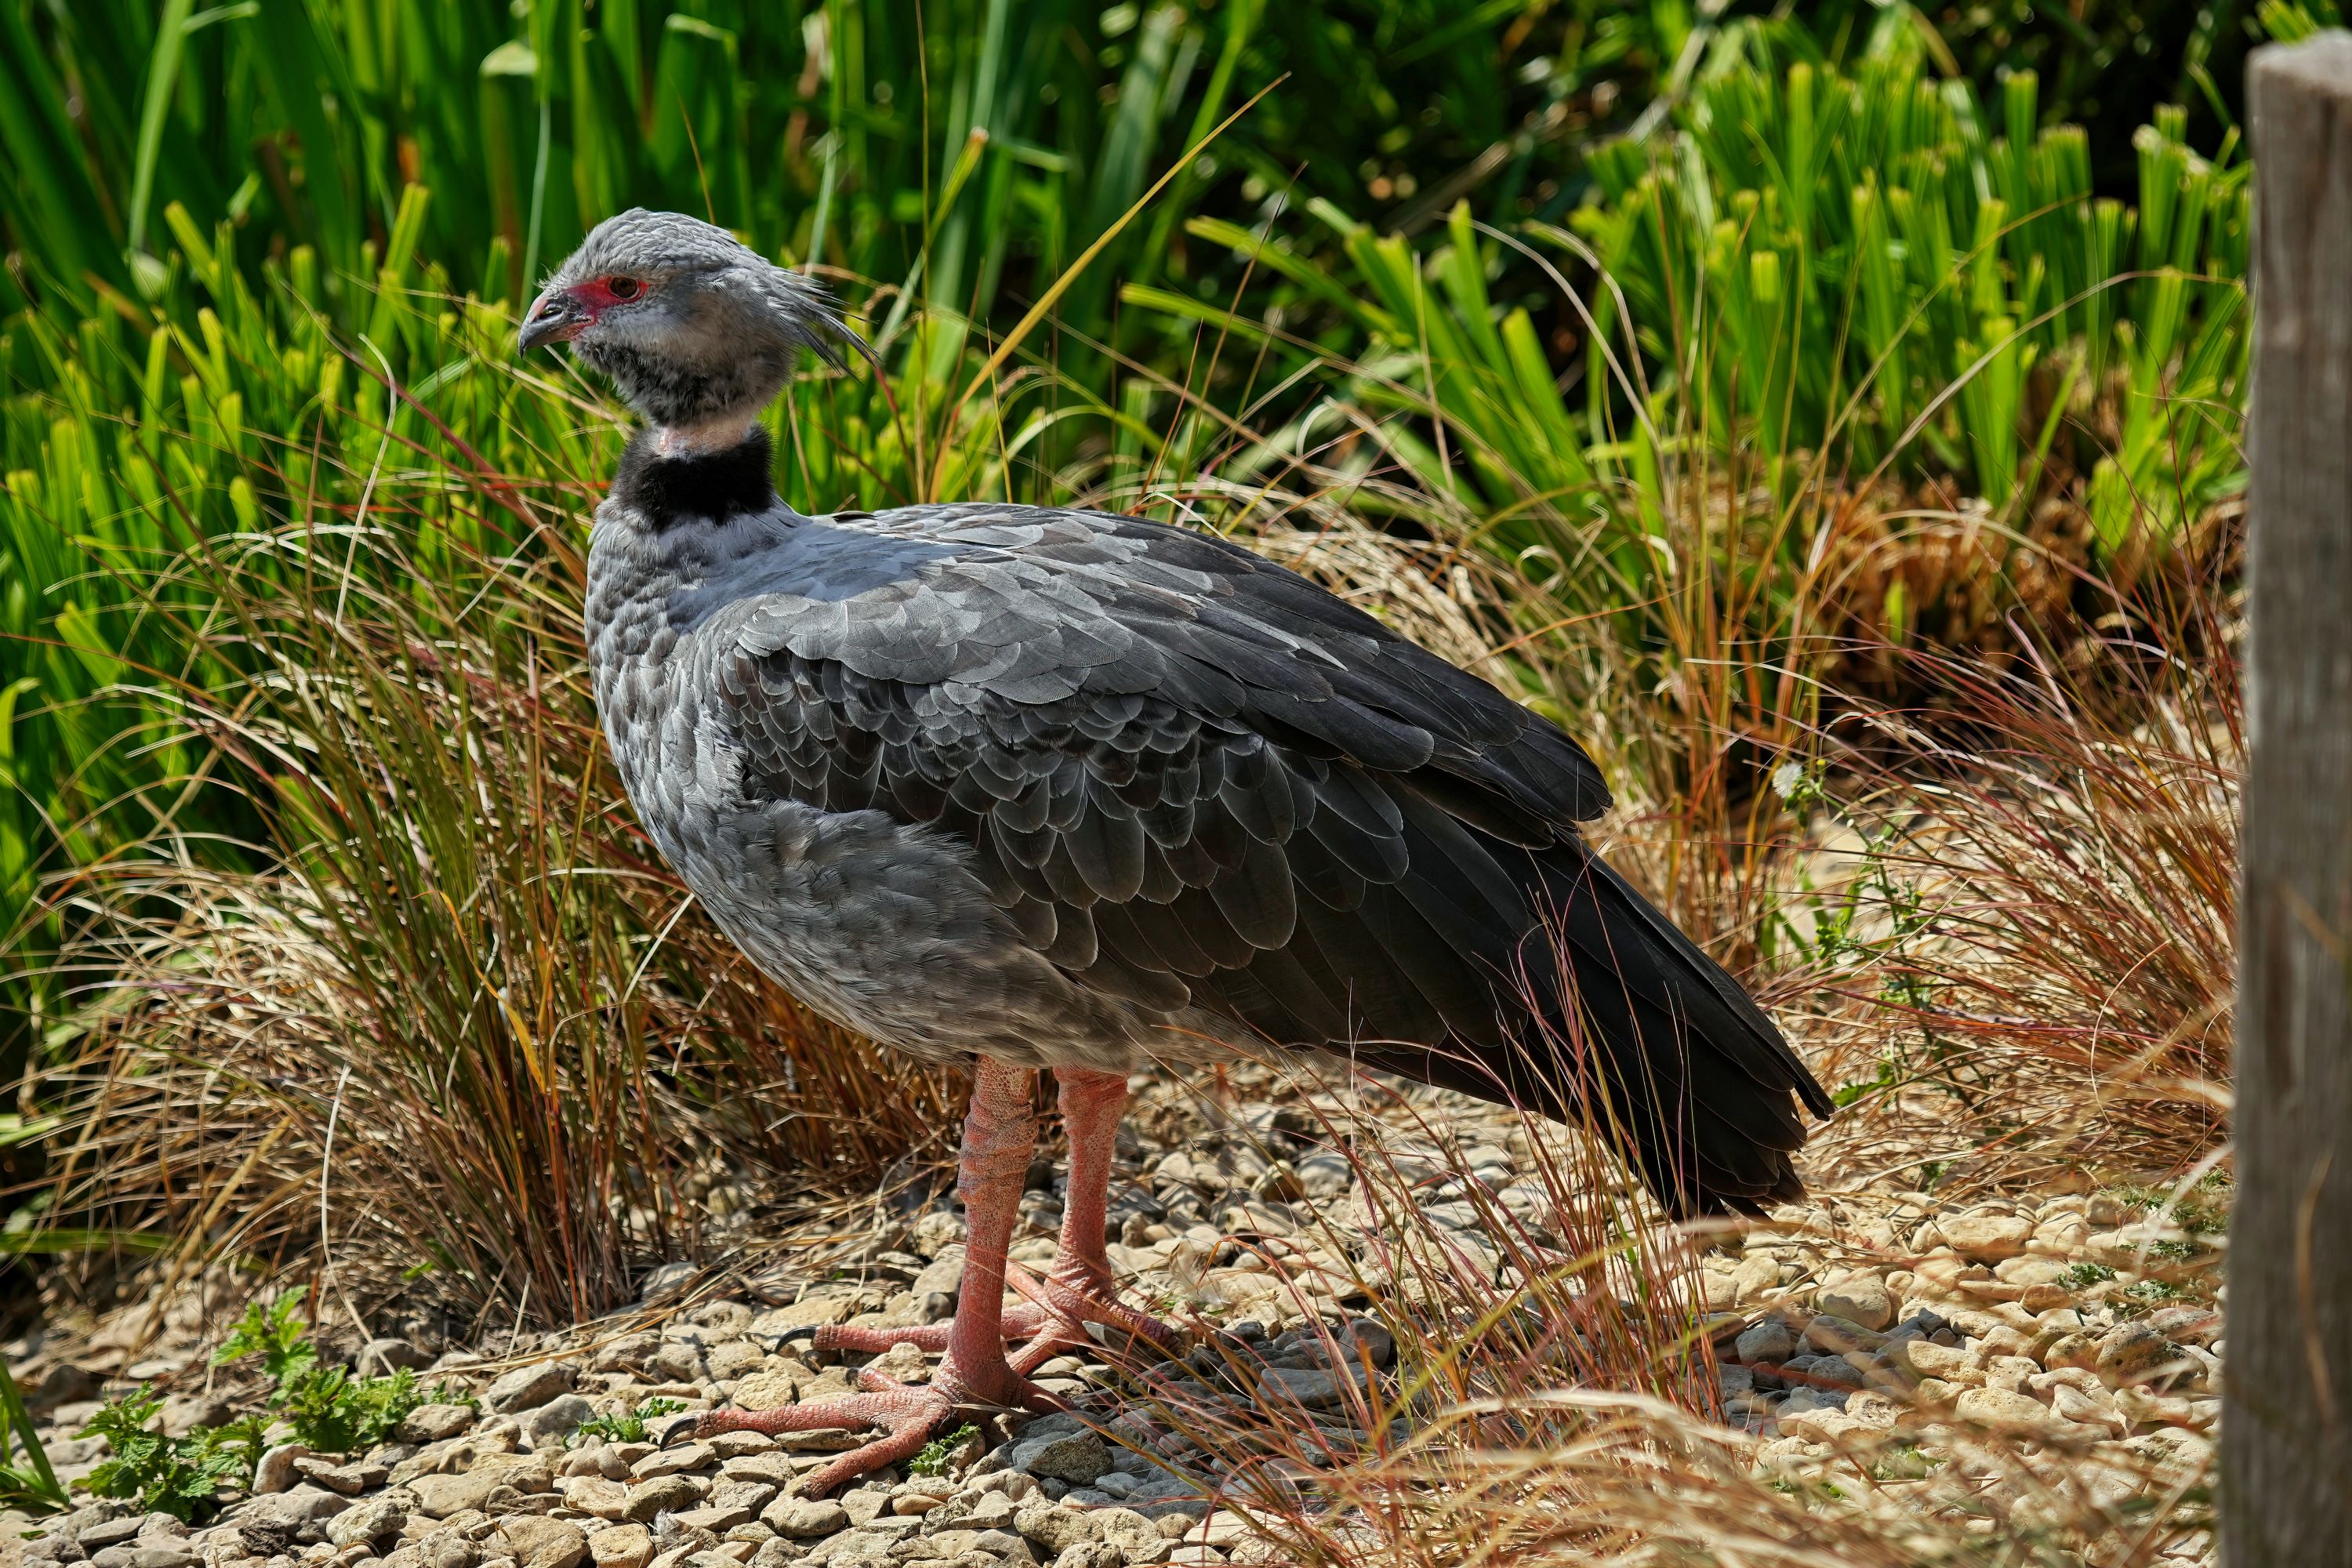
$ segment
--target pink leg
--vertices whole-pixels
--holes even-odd
[[[1006,1256],[1036,1131],[1029,1102],[1030,1072],[982,1058],[965,1124],[958,1186],[966,1206],[969,1228],[964,1285],[942,1341],[948,1354],[928,1385],[904,1385],[870,1368],[860,1374],[860,1394],[752,1413],[723,1410],[707,1413],[689,1430],[696,1438],[738,1429],[770,1433],[884,1426],[887,1433],[808,1477],[806,1494],[821,1496],[850,1479],[914,1455],[961,1405],[1054,1404],[1013,1371],[1004,1356],[1002,1300],[1007,1268]]]
[[[1107,1250],[1108,1187],[1116,1136],[1128,1095],[1124,1075],[1080,1068],[1058,1068],[1059,1103],[1070,1141],[1070,1165],[1065,1215],[1056,1257],[1045,1280],[1039,1281],[1016,1267],[1009,1269],[1010,1284],[1028,1300],[1003,1315],[1002,1327],[1008,1340],[1034,1337],[1012,1362],[1013,1370],[1024,1375],[1066,1349],[1096,1349],[1082,1324],[1096,1321],[1173,1351],[1181,1341],[1173,1329],[1117,1300]],[[952,1324],[898,1330],[842,1326],[818,1330],[818,1347],[877,1352],[903,1342],[935,1351],[946,1347]],[[964,1288],[967,1297],[975,1285],[969,1259]]]
[[[1176,1331],[1118,1300],[1107,1251],[1108,1190],[1118,1131],[1129,1096],[1124,1074],[1076,1068],[1058,1068],[1059,1100],[1071,1149],[1065,1214],[1056,1256],[1041,1289],[1026,1287],[1016,1273],[1013,1286],[1050,1312],[1055,1321],[1015,1363],[1026,1371],[1054,1352],[1036,1353],[1046,1341],[1058,1341],[1054,1349],[1093,1347],[1080,1324],[1091,1321],[1127,1332],[1172,1352],[1181,1342]]]

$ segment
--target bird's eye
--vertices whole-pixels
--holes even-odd
[[[615,278],[608,281],[608,289],[614,297],[623,300],[635,299],[640,292],[642,287],[638,280],[627,278]]]

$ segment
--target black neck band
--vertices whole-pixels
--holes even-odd
[[[770,476],[772,447],[766,427],[754,424],[742,441],[722,450],[664,457],[656,448],[656,432],[640,428],[628,441],[612,492],[614,499],[642,513],[657,531],[687,520],[722,523],[734,514],[764,512],[776,503]]]

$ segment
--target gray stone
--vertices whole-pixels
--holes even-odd
[[[637,1479],[648,1479],[701,1468],[712,1463],[716,1453],[708,1444],[697,1442],[671,1447],[657,1448],[644,1455],[632,1468],[632,1473]]]
[[[1386,1370],[1394,1362],[1395,1343],[1391,1331],[1378,1322],[1366,1317],[1349,1321],[1340,1335],[1340,1349],[1353,1360],[1360,1353],[1374,1369]]]
[[[365,1543],[371,1545],[401,1531],[407,1521],[409,1505],[415,1502],[415,1495],[404,1489],[394,1489],[356,1504],[327,1522],[327,1540],[340,1549]]]
[[[1056,1555],[1070,1546],[1097,1538],[1092,1515],[1034,1498],[1019,1509],[1014,1519],[1014,1530],[1033,1545],[1048,1553]]]
[[[1863,1387],[1866,1381],[1864,1373],[1842,1356],[1797,1356],[1783,1364],[1781,1376],[1793,1385],[1816,1388],[1855,1389]]]
[[[1832,1410],[1842,1412],[1845,1410],[1850,1394],[1846,1391],[1805,1387],[1795,1390],[1776,1410],[1776,1415],[1785,1416],[1810,1411]]]
[[[573,1371],[568,1364],[559,1362],[546,1362],[514,1369],[501,1375],[490,1384],[484,1396],[484,1405],[493,1412],[509,1414],[534,1410],[572,1389]]]
[[[1740,1363],[1748,1365],[1783,1363],[1797,1352],[1796,1335],[1785,1321],[1776,1317],[1763,1320],[1740,1333],[1735,1342],[1735,1352]]]
[[[646,1481],[631,1489],[625,1516],[628,1521],[651,1523],[664,1512],[676,1513],[693,1509],[701,1502],[703,1492],[701,1486],[692,1479],[682,1475],[667,1475]]]
[[[761,1520],[781,1536],[795,1539],[811,1539],[832,1535],[848,1527],[850,1521],[847,1511],[839,1501],[786,1496],[774,1500],[761,1516]]]
[[[471,1405],[451,1403],[436,1403],[419,1406],[401,1422],[394,1435],[403,1442],[423,1444],[442,1441],[462,1435],[476,1423],[476,1412]]]
[[[201,1552],[192,1541],[171,1537],[152,1536],[138,1538],[133,1543],[112,1547],[94,1555],[91,1561],[101,1568],[189,1568],[201,1562]]]
[[[653,1543],[649,1531],[642,1524],[631,1523],[600,1531],[587,1538],[588,1550],[596,1568],[644,1568],[653,1554]]]
[[[1089,1485],[1109,1467],[1108,1452],[1099,1436],[1089,1430],[1035,1438],[1026,1438],[1016,1446],[1011,1458],[1013,1467],[1038,1477],[1057,1479],[1077,1486]]]
[[[1820,1352],[1842,1354],[1850,1352],[1874,1352],[1886,1342],[1885,1337],[1847,1320],[1825,1314],[1813,1316],[1804,1328],[1803,1337],[1806,1344]]]
[[[446,1519],[467,1510],[482,1510],[493,1489],[507,1485],[520,1493],[545,1492],[552,1488],[552,1478],[544,1460],[524,1460],[507,1456],[488,1456],[465,1474],[420,1476],[407,1483],[418,1500],[417,1510],[432,1518]]]
[[[360,1463],[339,1464],[313,1456],[295,1458],[294,1468],[306,1479],[330,1490],[353,1497],[383,1485],[389,1478],[389,1468],[382,1464]]]
[[[421,1560],[420,1568],[475,1568],[481,1554],[475,1542],[464,1532],[451,1529],[440,1529],[428,1533],[418,1545]]]
[[[723,1537],[725,1532],[753,1519],[753,1509],[740,1504],[712,1503],[676,1512],[673,1517],[677,1524],[691,1531],[709,1533],[715,1538]]]
[[[357,1369],[362,1375],[383,1375],[400,1370],[424,1371],[434,1359],[410,1340],[399,1337],[383,1337],[368,1341],[354,1359]]]
[[[1897,1306],[1884,1282],[1874,1275],[1862,1274],[1823,1288],[1816,1299],[1820,1312],[1848,1321],[1870,1331],[1885,1331],[1895,1320]]]
[[[139,1519],[139,1512],[128,1501],[110,1499],[98,1500],[48,1521],[48,1540],[77,1540],[90,1528],[121,1519]],[[50,1449],[53,1464],[59,1446],[52,1445]],[[101,1445],[103,1439],[93,1439]]]
[[[676,1260],[657,1267],[646,1276],[641,1287],[641,1299],[649,1304],[663,1301],[679,1294],[699,1271],[698,1266],[683,1260]]]
[[[704,1360],[709,1377],[718,1380],[737,1380],[760,1368],[768,1353],[762,1346],[751,1340],[739,1338],[726,1341],[712,1346],[705,1352]]]
[[[143,1516],[127,1515],[118,1519],[94,1522],[79,1530],[76,1538],[86,1552],[94,1552],[129,1542],[140,1534],[144,1522]]]
[[[520,1568],[575,1568],[590,1554],[587,1534],[572,1522],[531,1515],[509,1517],[487,1544],[490,1554],[512,1556]]]
[[[283,1444],[266,1450],[257,1464],[252,1491],[257,1496],[272,1495],[285,1491],[295,1484],[298,1477],[294,1460],[309,1456],[310,1451],[300,1444]]]
[[[1935,1223],[1944,1241],[1957,1252],[1975,1262],[1992,1264],[2020,1255],[2033,1234],[2033,1222],[2027,1217],[1986,1207],[1961,1215],[1945,1215]]]
[[[1089,1521],[1093,1533],[1102,1542],[1118,1549],[1121,1564],[1137,1565],[1163,1562],[1174,1543],[1163,1535],[1155,1521],[1132,1510],[1121,1506],[1095,1510]]]
[[[953,1297],[959,1292],[965,1264],[965,1248],[961,1245],[950,1245],[944,1247],[915,1278],[908,1289],[919,1297],[939,1294]]]
[[[226,1425],[233,1416],[233,1405],[226,1397],[198,1394],[172,1395],[165,1400],[160,1413],[163,1434],[173,1436],[184,1436],[199,1428]]]
[[[892,1562],[891,1549],[898,1539],[887,1532],[860,1529],[844,1532],[828,1540],[805,1561],[825,1564],[832,1568],[882,1568]]]
[[[593,1370],[600,1372],[633,1371],[643,1367],[647,1358],[659,1349],[662,1340],[656,1332],[641,1331],[621,1336],[603,1345],[596,1351],[593,1363]]]
[[[704,1364],[699,1350],[692,1343],[679,1339],[665,1342],[646,1363],[646,1370],[668,1381],[684,1383],[698,1381],[704,1374]]]
[[[1328,1409],[1345,1404],[1350,1388],[1363,1376],[1361,1367],[1296,1368],[1266,1367],[1260,1374],[1259,1392],[1263,1400],[1284,1400],[1307,1409]]]
[[[560,1439],[567,1436],[595,1415],[594,1407],[587,1399],[577,1394],[566,1394],[550,1400],[527,1415],[523,1421],[524,1429],[536,1446],[551,1439]]]
[[[1181,1474],[1156,1472],[1140,1479],[1128,1493],[1128,1501],[1137,1506],[1181,1500],[1187,1502],[1197,1502],[1203,1496],[1200,1484]]]

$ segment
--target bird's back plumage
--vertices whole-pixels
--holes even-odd
[[[1678,1211],[1750,1206],[1796,1194],[1797,1101],[1825,1114],[1822,1093],[1747,994],[1586,847],[1577,828],[1610,804],[1597,769],[1559,729],[1305,579],[1220,539],[1125,517],[988,503],[803,519],[767,496],[764,440],[718,457],[675,460],[633,447],[592,550],[591,636],[601,703],[631,795],[665,851],[752,954],[819,1008],[905,1048],[1118,1065],[1140,1056],[1194,1057],[1257,1046],[1342,1051],[1367,1064],[1568,1117],[1587,1109],[1615,1123],[1644,1178]]]

